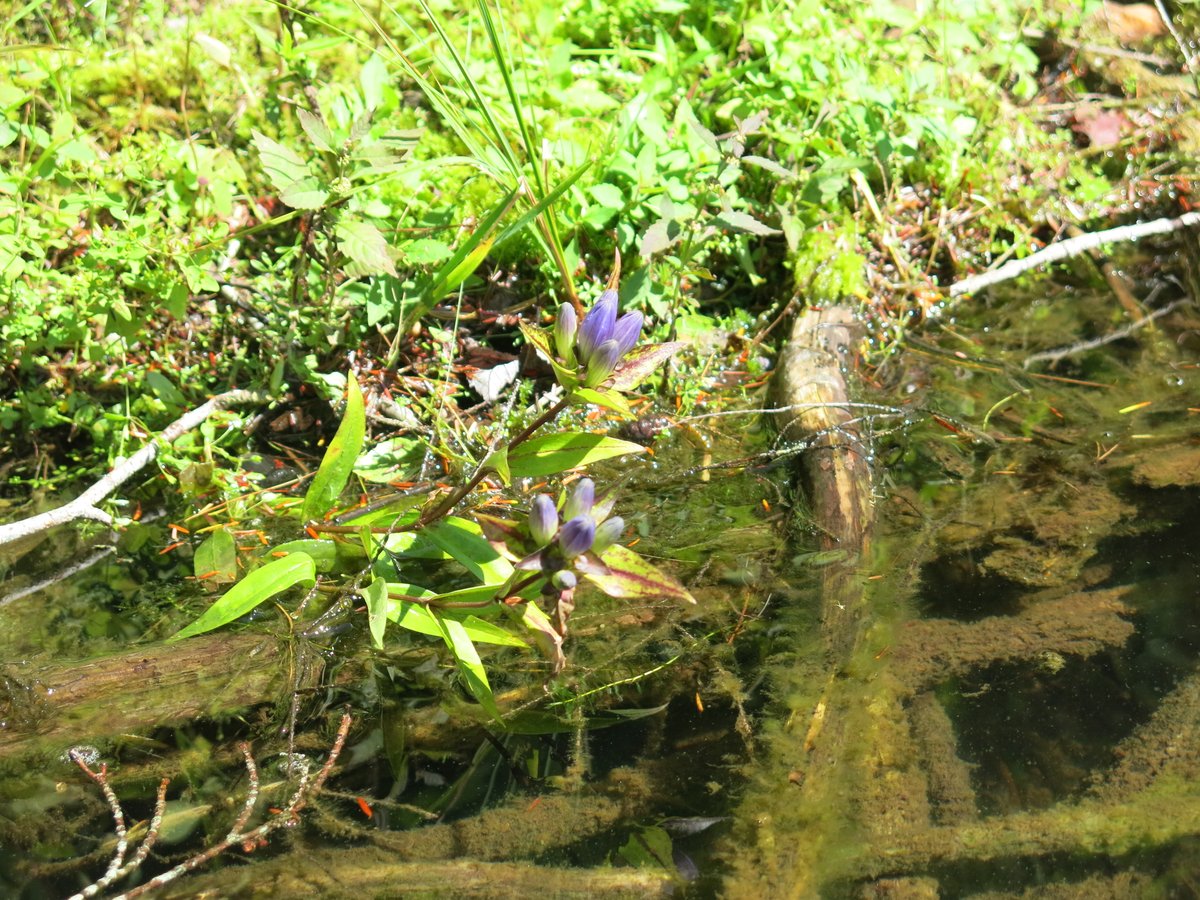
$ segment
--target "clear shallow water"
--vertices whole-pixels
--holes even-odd
[[[304,647],[296,658],[317,670],[301,695],[302,748],[319,757],[328,745],[331,721],[347,701],[359,722],[331,791],[295,837],[280,837],[216,889],[240,893],[255,883],[294,892],[342,864],[368,884],[382,862],[368,850],[438,871],[448,858],[470,857],[527,868],[494,876],[491,895],[520,895],[529,866],[653,874],[653,886],[625,884],[638,897],[669,884],[691,896],[861,896],[864,889],[899,896],[1185,896],[1195,872],[1200,743],[1186,711],[1200,647],[1200,569],[1192,525],[1200,508],[1193,455],[1200,402],[1187,319],[1067,361],[1039,380],[1019,367],[1024,356],[1110,325],[1108,296],[1073,294],[1054,303],[1018,300],[989,312],[991,330],[980,343],[937,329],[879,377],[886,389],[870,398],[906,411],[909,427],[878,439],[877,532],[872,553],[858,572],[866,608],[856,656],[832,664],[822,656],[818,615],[821,574],[831,559],[815,553],[819,528],[797,520],[787,553],[779,547],[780,469],[698,479],[694,446],[670,440],[627,487],[642,552],[674,559],[701,602],[697,610],[582,605],[573,621],[568,680],[546,699],[537,664],[518,653],[491,660],[499,689],[527,710],[514,733],[486,735],[447,690],[448,670],[419,646],[376,655],[362,651],[361,626]],[[171,773],[177,813],[193,813],[162,851],[183,856],[222,832],[245,787],[233,742],[248,737],[262,761],[283,750],[285,687],[240,713],[104,735],[97,743],[113,765],[131,817],[147,817],[158,776]],[[0,808],[7,820],[0,863],[13,891],[32,897],[64,895],[88,879],[69,860],[96,851],[84,873],[102,872],[110,821],[96,791],[46,748],[0,763]],[[155,614],[179,573],[131,549],[101,571],[9,608],[9,668],[39,654],[85,657],[90,646],[117,652],[162,623]],[[715,449],[718,461],[746,452],[732,437]],[[1024,628],[1032,641],[1024,650],[1004,641]],[[206,883],[202,876],[181,886],[182,896]]]

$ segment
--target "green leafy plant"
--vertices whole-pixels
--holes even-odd
[[[519,522],[477,511],[454,515],[489,473],[510,484],[513,479],[559,475],[605,459],[645,451],[642,446],[603,435],[566,431],[538,434],[569,406],[595,404],[620,411],[628,409],[621,393],[632,389],[679,348],[679,344],[636,346],[644,324],[641,312],[618,316],[617,293],[611,286],[581,318],[572,305],[564,305],[551,332],[525,325],[525,336],[550,364],[564,396],[520,431],[498,444],[458,487],[424,502],[385,507],[340,525],[326,522],[352,478],[357,461],[364,455],[365,409],[357,379],[350,375],[342,421],[298,509],[298,522],[314,537],[287,541],[264,552],[262,561],[173,639],[188,637],[226,625],[290,587],[306,585],[359,592],[366,604],[368,630],[376,647],[385,647],[388,622],[406,631],[442,638],[467,688],[488,715],[500,716],[476,643],[525,646],[525,641],[489,619],[501,615],[547,657],[555,674],[567,663],[562,649],[581,578],[614,598],[695,601],[680,583],[620,543],[625,520],[612,514],[615,492],[598,494],[591,478],[581,478],[555,500],[545,493],[532,496],[527,517]],[[410,563],[425,559],[447,559],[470,579],[470,585],[441,589],[405,579]],[[197,552],[197,566],[230,572],[228,532],[218,531]],[[361,561],[349,582],[336,583],[338,559],[342,552]]]

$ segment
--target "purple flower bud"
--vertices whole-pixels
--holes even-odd
[[[641,334],[643,326],[643,317],[641,313],[634,311],[625,314],[618,319],[613,329],[613,339],[617,341],[619,349],[619,357],[624,357],[636,344]]]
[[[619,539],[625,527],[624,520],[618,516],[604,521],[596,528],[592,551],[597,554],[601,554]]]
[[[589,478],[582,478],[573,485],[571,493],[564,504],[563,517],[568,520],[584,515],[590,515],[594,504],[595,490],[594,482]]]
[[[551,579],[551,584],[557,589],[561,591],[573,589],[577,586],[577,579],[574,573],[566,569],[555,572]]]
[[[558,515],[553,499],[543,493],[535,496],[531,505],[529,516],[529,528],[531,536],[538,546],[543,546],[549,543],[553,538],[558,529]]]
[[[617,341],[610,339],[599,345],[593,352],[588,360],[584,383],[586,387],[595,387],[607,379],[613,372],[621,356],[620,348]]]
[[[561,305],[553,329],[555,346],[558,355],[570,365],[574,365],[574,346],[577,329],[577,316],[574,308],[570,303]]]
[[[563,526],[558,535],[558,543],[563,556],[569,560],[587,551],[593,544],[595,533],[595,525],[590,516],[580,515],[570,520]]]
[[[598,346],[612,338],[617,316],[618,299],[616,291],[606,290],[588,312],[578,330],[576,345],[576,352],[580,361],[586,363]]]

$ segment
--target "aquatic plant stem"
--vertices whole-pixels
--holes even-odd
[[[266,844],[267,837],[273,832],[296,824],[300,812],[316,794],[320,792],[344,746],[352,720],[348,712],[343,714],[335,739],[325,763],[314,779],[306,769],[300,775],[298,785],[286,806],[261,825],[247,832],[241,832],[257,804],[259,785],[258,773],[248,746],[243,742],[240,746],[246,763],[249,785],[247,798],[236,822],[223,840],[148,881],[113,899],[128,900],[167,884],[192,871],[234,846],[241,846],[248,852]]]
[[[415,523],[394,529],[398,531],[418,530],[445,516],[481,482],[493,468],[484,461],[476,470],[473,476],[462,486],[453,490],[436,506],[422,514]],[[570,395],[562,398],[509,441],[506,449],[510,451],[532,436],[535,432],[552,420],[570,404]]]

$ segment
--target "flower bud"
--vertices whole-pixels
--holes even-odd
[[[595,387],[611,376],[620,358],[620,349],[617,341],[611,339],[599,345],[592,354],[588,362],[584,382],[585,387]]]
[[[615,324],[612,337],[617,341],[619,352],[619,358],[624,357],[636,344],[641,334],[643,326],[643,317],[640,312],[634,311],[621,316]]]
[[[553,329],[555,348],[559,357],[563,359],[568,365],[573,365],[575,359],[574,348],[577,329],[577,317],[574,307],[568,303],[560,307]]]
[[[593,480],[589,478],[581,478],[574,485],[564,505],[563,513],[564,519],[570,520],[583,515],[590,515],[594,503],[595,487]]]
[[[580,515],[568,521],[559,532],[558,541],[561,552],[565,558],[570,559],[580,555],[590,549],[593,543],[595,534],[595,525],[590,516]]]
[[[624,520],[617,516],[606,520],[596,527],[592,550],[597,555],[601,554],[620,538],[625,526]]]
[[[615,486],[611,485],[595,497],[593,506],[590,513],[594,521],[598,523],[602,522],[607,519],[615,504],[617,492]]]
[[[538,546],[543,546],[549,543],[553,538],[558,529],[558,515],[554,502],[548,495],[541,494],[534,496],[529,515],[529,528],[531,536]]]
[[[618,301],[616,291],[606,290],[585,316],[579,328],[576,343],[576,353],[580,362],[587,363],[594,351],[602,344],[612,338],[616,322]]]
[[[577,577],[572,571],[563,569],[555,572],[551,579],[551,584],[560,591],[569,590],[574,589],[577,585]]]

